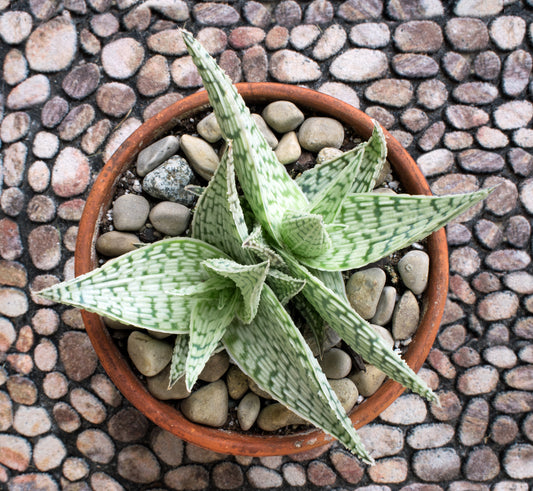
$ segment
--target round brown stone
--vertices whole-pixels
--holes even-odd
[[[108,425],[108,430],[111,437],[120,442],[130,442],[141,439],[145,435],[148,428],[148,421],[140,412],[133,408],[125,408],[113,415],[110,419]]]
[[[81,381],[93,374],[96,368],[98,360],[88,336],[81,332],[69,331],[62,336],[59,342],[59,351],[61,361],[69,378],[75,381]]]
[[[139,445],[133,445],[125,448],[118,453],[117,470],[120,476],[130,481],[137,483],[150,483],[157,480],[160,475],[160,466],[156,458],[150,450],[143,446]]]

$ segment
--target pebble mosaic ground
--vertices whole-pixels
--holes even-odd
[[[0,243],[0,489],[88,490],[237,489],[495,490],[526,491],[533,482],[533,274],[531,267],[533,196],[532,64],[533,6],[532,0],[354,0],[342,1],[220,2],[108,0],[31,0],[27,2],[0,0],[0,53],[2,76],[0,126],[2,164]],[[365,111],[392,132],[412,154],[436,194],[462,192],[500,184],[497,192],[447,229],[450,248],[450,291],[441,331],[421,374],[441,396],[442,408],[427,403],[414,394],[405,394],[360,433],[378,464],[367,469],[337,445],[290,457],[247,458],[215,454],[179,440],[153,426],[117,392],[96,359],[77,310],[52,306],[31,292],[73,275],[73,252],[79,218],[92,181],[117,146],[150,115],[199,88],[199,81],[175,28],[184,26],[196,33],[235,81],[275,81],[304,85],[335,96]]]

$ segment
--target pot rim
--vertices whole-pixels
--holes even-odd
[[[334,438],[315,428],[287,435],[262,435],[208,427],[188,421],[178,409],[153,397],[142,382],[132,371],[127,360],[119,351],[99,315],[82,310],[82,317],[89,337],[104,369],[126,399],[157,425],[184,440],[217,452],[236,455],[262,456],[295,454],[332,442]],[[138,152],[167,133],[181,120],[210,107],[206,91],[202,90],[176,102],[148,120],[127,138],[105,165],[93,184],[80,221],[75,253],[75,276],[86,273],[98,266],[95,245],[101,221],[112,200],[119,177],[136,157]],[[427,238],[427,251],[431,259],[428,284],[424,297],[421,322],[403,359],[417,372],[427,357],[438,332],[444,309],[448,287],[448,252],[445,233],[442,228]],[[240,83],[235,86],[248,103],[264,103],[279,100],[288,100],[305,110],[332,117],[350,127],[365,140],[370,137],[373,127],[372,120],[365,113],[338,99],[306,88],[276,83]],[[384,129],[388,150],[388,158],[408,193],[431,195],[428,184],[412,158],[396,139]],[[405,390],[398,382],[387,379],[376,392],[353,410],[350,417],[356,429],[371,422]]]

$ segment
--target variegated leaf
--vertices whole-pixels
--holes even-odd
[[[220,310],[216,300],[201,300],[197,301],[192,310],[190,320],[189,346],[185,369],[186,375],[186,386],[188,390],[192,389],[205,365],[217,347],[225,332],[227,327],[231,322],[235,316],[235,312],[237,303],[237,296],[235,291],[227,304]]]
[[[177,288],[191,286],[208,278],[207,272],[200,266],[204,260],[225,257],[225,253],[210,245],[191,238],[170,238],[146,246],[111,260],[101,267],[69,281],[58,284],[41,291],[39,295],[50,300],[75,306],[127,324],[161,332],[188,333],[188,322],[191,306],[189,298],[180,299],[162,293]]]
[[[386,160],[387,152],[386,140],[381,126],[374,120],[374,129],[371,137],[366,143],[364,155],[352,186],[351,193],[363,193],[373,191],[376,181]]]
[[[281,226],[281,237],[285,246],[292,252],[299,257],[315,257],[323,255],[332,245],[329,235],[321,215],[304,213],[289,210],[285,213],[283,222]]]
[[[365,153],[365,147],[369,144],[366,142],[360,148],[360,150],[355,153],[351,159],[347,159],[346,165],[333,176],[314,198],[310,205],[309,213],[319,214],[323,217],[324,223],[333,223],[345,197],[349,194],[358,172],[362,160]]]
[[[351,150],[331,160],[307,170],[295,179],[310,202],[315,202],[338,176],[357,159],[362,158],[357,170],[351,181],[351,193],[367,192],[373,189],[377,177],[386,158],[386,142],[381,128],[378,123],[374,121],[374,129],[370,140],[362,143]]]
[[[333,436],[366,462],[373,462],[371,458],[364,448],[350,421],[317,362],[299,331],[286,311],[278,301],[269,287],[265,287],[257,315],[252,323],[246,326],[234,321],[228,328],[223,340],[228,352],[237,365],[261,387],[276,399],[297,414]]]
[[[260,264],[246,265],[242,265],[228,259],[215,259],[202,262],[204,268],[215,275],[230,279],[235,285],[240,293],[242,301],[236,308],[236,314],[243,322],[248,323],[252,321],[256,314],[261,294],[269,268],[268,260]]]
[[[337,294],[340,298],[344,300],[348,303],[349,302],[346,293],[345,282],[341,272],[337,271],[329,271],[317,270],[312,268],[308,268],[311,273],[319,279],[331,290]]]
[[[313,268],[332,271],[354,269],[376,261],[427,236],[444,225],[487,196],[491,190],[487,189],[470,194],[434,197],[436,196],[387,195],[371,193],[351,195],[347,197],[336,219],[348,227],[343,230],[334,230],[330,232],[332,247],[324,255],[314,258],[300,257],[302,263]]]
[[[309,346],[311,346],[310,341],[312,339],[318,350],[320,356],[322,356],[326,330],[327,326],[321,316],[302,294],[294,297],[291,302],[305,320],[305,325],[300,328],[304,337]]]
[[[204,192],[199,199],[195,209],[191,227],[192,237],[209,243],[222,250],[237,261],[248,263],[252,263],[252,257],[250,253],[242,248],[242,243],[248,236],[248,232],[236,187],[234,168],[232,158],[232,146],[230,142],[225,151],[218,167]]]
[[[170,390],[175,383],[185,374],[185,369],[189,345],[189,334],[178,334],[176,337],[171,360],[168,390]]]
[[[302,279],[295,278],[276,269],[270,268],[266,280],[267,284],[271,287],[281,304],[284,305],[291,299],[301,291],[305,283]]]
[[[259,258],[270,263],[271,267],[278,268],[284,270],[286,267],[281,257],[269,246],[264,237],[261,226],[257,224],[254,228],[252,232],[243,244],[243,247],[250,250]]]
[[[391,378],[431,401],[436,401],[437,397],[426,384],[405,362],[399,355],[388,347],[383,340],[369,324],[357,314],[355,310],[322,283],[319,279],[314,276],[304,267],[300,265],[293,259],[287,257],[287,262],[294,272],[307,280],[303,290],[303,294],[325,320],[351,348],[361,355],[369,363],[374,365]]]
[[[201,76],[219,125],[226,140],[232,140],[234,149],[234,161],[237,175],[245,196],[258,220],[264,228],[275,240],[279,242],[279,229],[285,209],[302,210],[308,206],[307,200],[299,187],[292,179],[280,163],[252,118],[249,111],[241,97],[229,79],[203,47],[187,31],[182,31],[183,37],[192,58]]]
[[[198,299],[211,298],[223,289],[234,289],[234,283],[229,279],[217,277],[212,277],[204,281],[194,285],[187,286],[180,288],[164,292],[167,294],[179,297],[194,297],[194,299]]]

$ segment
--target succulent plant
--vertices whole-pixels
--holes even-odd
[[[366,462],[372,462],[314,355],[289,313],[298,308],[319,343],[328,324],[351,348],[394,380],[432,401],[437,396],[351,307],[346,296],[341,272],[366,266],[430,234],[486,196],[489,189],[470,194],[438,197],[370,193],[386,157],[386,141],[377,123],[370,139],[338,157],[308,170],[293,181],[266,142],[234,86],[201,45],[188,32],[183,32],[185,43],[199,71],[227,146],[218,168],[197,202],[191,227],[191,237],[167,238],[111,260],[92,272],[41,291],[40,295],[51,300],[75,306],[130,325],[177,335],[171,363],[170,385],[184,375],[187,387],[192,388],[206,362],[221,343],[235,363],[264,390],[294,412],[330,434]],[[243,194],[238,194],[237,179]]]

